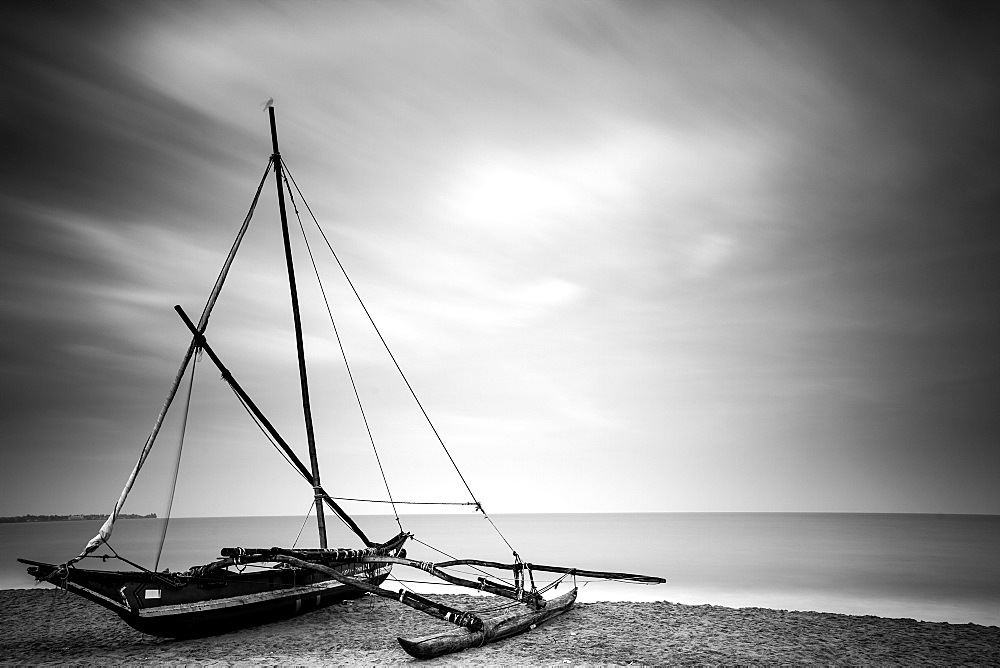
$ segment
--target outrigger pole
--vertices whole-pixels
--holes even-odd
[[[279,151],[274,110],[273,106],[268,106],[273,152],[272,158],[275,170],[275,177],[290,292],[295,331],[304,420],[307,439],[320,545],[322,549],[328,548],[323,502],[324,493],[321,486],[308,386],[301,322],[286,212],[282,181],[282,165]]]

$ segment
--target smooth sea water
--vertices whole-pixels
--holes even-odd
[[[962,515],[743,513],[652,513],[644,514],[526,514],[491,517],[525,562],[654,575],[668,579],[666,585],[650,586],[613,582],[581,582],[580,600],[665,600],[683,603],[833,612],[1000,626],[1000,516]],[[181,570],[216,559],[219,547],[292,545],[302,524],[302,517],[252,517],[248,518],[180,518],[172,519],[159,569]],[[76,554],[101,525],[100,521],[0,524],[0,589],[36,587],[15,557],[59,563]],[[418,515],[404,517],[404,527],[421,541],[456,557],[511,562],[511,550],[480,515]],[[163,520],[121,520],[111,541],[120,555],[151,568]],[[357,520],[373,540],[385,540],[399,530],[392,517],[362,515]],[[407,546],[409,558],[438,561],[448,558],[413,540]],[[435,588],[408,580],[427,580],[422,572],[398,567],[392,573],[420,592]],[[331,545],[358,547],[358,543],[331,519]],[[310,519],[297,545],[316,547],[315,527]],[[85,568],[127,569],[119,562],[87,559]],[[539,586],[552,576],[539,573],[536,582]]]

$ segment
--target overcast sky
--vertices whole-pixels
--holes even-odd
[[[0,130],[4,159],[0,168],[0,446],[0,515],[109,511],[144,442],[189,339],[172,306],[198,315],[271,154],[264,100],[275,99],[282,154],[469,484],[489,512],[831,511],[1000,513],[1000,132],[1000,25],[992,4],[761,2],[480,2],[402,3],[3,3],[0,7]],[[273,186],[270,179],[208,335],[220,355],[305,459]],[[198,369],[174,515],[302,514],[311,493],[248,422],[206,357]],[[467,501],[464,491],[352,308],[327,265],[327,281],[390,483],[398,499]],[[350,408],[351,390],[335,377],[339,353],[319,317],[306,316],[323,481],[333,494],[385,498],[372,449]],[[162,513],[178,432],[174,418],[125,511]],[[304,301],[315,294],[308,265],[300,266]]]

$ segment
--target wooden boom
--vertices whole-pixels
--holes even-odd
[[[526,603],[534,607],[545,607],[545,601],[537,593],[502,583],[492,582],[484,577],[473,580],[457,577],[441,569],[465,565],[512,571],[517,575],[524,571],[535,571],[561,573],[586,578],[596,578],[648,584],[662,584],[667,581],[660,577],[618,572],[610,572],[518,562],[509,564],[475,559],[463,559],[435,563],[415,560],[399,556],[368,554],[361,551],[344,551],[341,561],[377,564],[397,564],[418,569],[452,584],[479,590]],[[271,548],[223,548],[223,556],[231,557],[239,551],[245,560],[262,561],[270,560],[281,561],[278,557],[291,557],[296,559],[307,556],[306,552],[275,547]],[[223,562],[218,562],[213,566],[222,566]]]
[[[595,571],[573,568],[541,565],[528,563],[501,564],[503,563],[471,559],[462,559],[443,562],[437,562],[436,567],[443,568],[462,565],[471,565],[506,570],[517,570],[521,568],[533,571],[564,573],[581,577],[628,581],[632,582],[650,584],[662,584],[667,581],[662,578],[635,574],[612,572]]]
[[[399,557],[367,555],[360,560],[367,563],[388,563],[412,566],[453,583],[474,588],[482,588],[479,583],[454,577],[444,573],[439,569],[463,565],[477,566],[517,572],[523,570],[561,573],[583,577],[625,581],[649,584],[664,584],[666,580],[658,577],[627,573],[595,571],[575,568],[542,565],[519,562],[510,564],[474,559],[453,560],[435,563],[417,561]],[[506,596],[506,594],[486,588],[488,592]]]

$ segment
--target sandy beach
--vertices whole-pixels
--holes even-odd
[[[605,602],[579,604],[566,615],[517,638],[425,662],[412,659],[397,645],[396,636],[417,636],[444,628],[444,624],[410,609],[374,597],[340,605],[283,622],[210,638],[182,641],[153,638],[134,631],[112,613],[57,590],[0,590],[0,664],[45,664],[354,665],[388,665],[414,663],[429,665],[658,665],[692,663],[704,664],[991,665],[1000,665],[1000,627],[922,622],[911,620],[752,608],[736,609],[714,606],[689,606],[666,602],[641,603]],[[475,605],[482,599],[454,596],[449,602]]]

